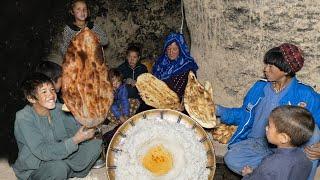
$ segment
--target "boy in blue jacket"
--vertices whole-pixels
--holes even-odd
[[[122,123],[126,121],[128,118],[130,114],[130,105],[128,96],[128,92],[125,84],[121,82],[123,81],[123,76],[118,70],[114,69],[111,69],[110,72],[110,79],[113,86],[114,92],[114,101],[111,107],[112,114],[116,117],[116,119]]]
[[[217,113],[223,123],[237,125],[238,129],[230,140],[227,153],[224,159],[228,167],[233,171],[240,174],[243,167],[248,165],[254,169],[260,164],[263,158],[273,153],[270,148],[265,135],[265,128],[271,111],[275,108],[282,105],[292,105],[304,107],[309,110],[314,117],[317,125],[315,129],[312,137],[307,144],[312,146],[306,146],[313,151],[318,151],[313,147],[319,144],[319,131],[318,127],[320,124],[320,96],[310,87],[301,83],[296,79],[295,74],[303,67],[304,59],[301,50],[295,45],[284,43],[278,47],[274,47],[267,52],[264,57],[264,73],[266,78],[255,83],[244,98],[243,105],[239,108],[229,108],[217,105]],[[313,160],[313,168],[309,178],[313,179],[318,164],[319,156]]]

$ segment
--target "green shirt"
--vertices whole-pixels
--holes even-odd
[[[38,169],[43,161],[65,160],[71,168],[76,171],[80,171],[86,168],[93,159],[92,155],[87,151],[100,151],[101,140],[92,140],[84,142],[78,145],[74,144],[72,138],[79,128],[73,116],[66,113],[61,110],[62,104],[56,104],[56,108],[50,111],[51,121],[50,124],[47,116],[39,116],[30,105],[25,106],[24,108],[16,113],[16,117],[14,131],[15,137],[18,145],[19,151],[18,157],[13,166],[16,176],[20,179],[28,179],[33,170]]]

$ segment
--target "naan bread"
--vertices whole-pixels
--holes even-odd
[[[191,71],[190,70],[188,77],[188,82],[185,90],[184,99],[184,105],[186,110],[192,118],[196,120],[202,127],[208,128],[212,128],[216,126],[215,105],[213,101],[213,94],[211,84],[207,81],[204,88],[197,80],[193,72]]]
[[[78,33],[70,43],[65,56],[62,66],[63,70],[62,77],[62,93],[63,99],[67,107],[78,121],[83,125],[89,128],[97,126],[104,121],[106,117],[113,100],[112,84],[108,80],[108,68],[104,62],[102,49],[99,42],[99,39],[96,34],[91,31],[87,28],[86,28],[79,33]]]
[[[179,98],[176,93],[169,88],[166,84],[166,83],[158,79],[154,76],[149,73],[145,73],[138,76],[136,86],[139,92],[141,97],[144,101],[147,104],[153,107],[160,109],[168,109],[179,110],[180,108],[180,102]]]
[[[211,131],[213,139],[223,144],[227,144],[227,143],[230,139],[234,133],[237,129],[237,126],[232,125],[230,126],[221,123],[214,128],[215,129]]]

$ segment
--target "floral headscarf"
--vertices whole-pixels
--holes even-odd
[[[163,50],[162,55],[158,58],[153,67],[153,73],[158,79],[163,80],[167,79],[175,75],[179,75],[180,74],[191,70],[195,73],[198,68],[198,66],[194,60],[190,55],[190,53],[187,45],[185,42],[183,34],[173,33],[172,33],[166,38]],[[179,55],[177,59],[175,60],[170,60],[166,52],[167,47],[173,43],[173,42],[177,42],[176,43],[179,47]]]

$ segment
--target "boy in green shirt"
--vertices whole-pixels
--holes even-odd
[[[93,139],[94,135],[94,129],[84,130],[84,127],[78,127],[73,117],[66,114],[61,110],[62,105],[55,102],[57,97],[53,83],[50,78],[40,73],[35,73],[25,80],[22,87],[25,97],[29,104],[16,113],[16,117],[14,131],[19,150],[18,158],[13,166],[14,171],[18,179],[67,179],[71,177],[85,177],[89,172],[92,166],[100,155],[101,148],[101,140]]]

